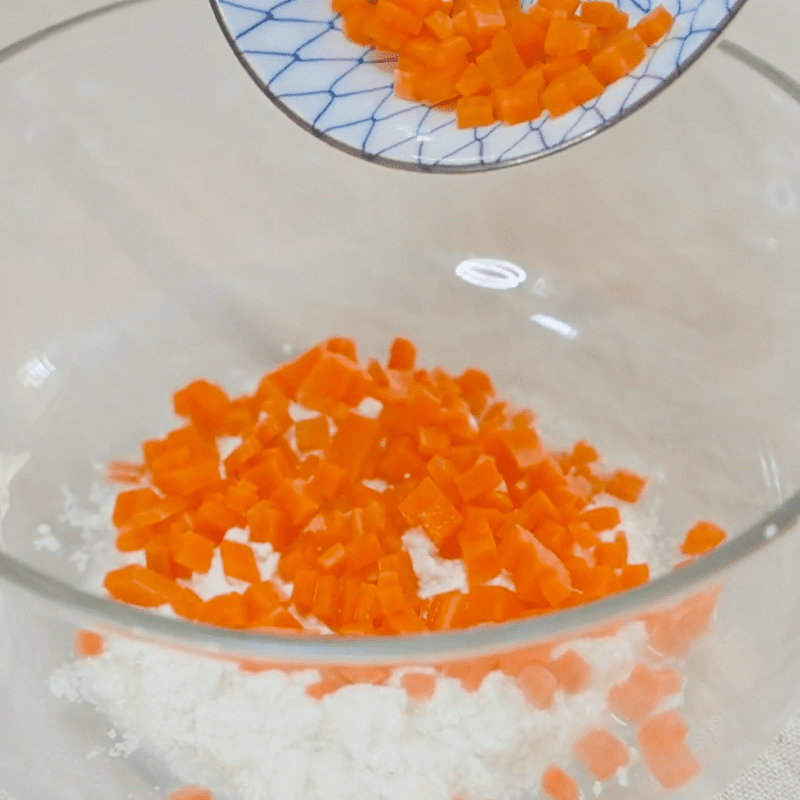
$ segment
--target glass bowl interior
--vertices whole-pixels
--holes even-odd
[[[555,447],[586,437],[615,465],[635,469],[651,479],[632,523],[638,548],[664,580],[612,603],[574,611],[558,633],[575,633],[602,620],[647,614],[668,592],[695,592],[725,577],[715,630],[691,657],[686,713],[696,723],[693,744],[713,766],[685,797],[718,791],[753,754],[797,700],[796,537],[782,536],[738,562],[760,531],[744,534],[797,492],[800,461],[799,379],[794,356],[800,295],[796,268],[800,109],[795,98],[725,50],[716,47],[670,89],[626,122],[554,158],[492,174],[454,177],[413,175],[361,163],[303,134],[261,97],[229,52],[207,7],[149,0],[104,14],[16,54],[0,65],[0,164],[6,179],[0,198],[0,235],[7,267],[0,276],[2,351],[0,355],[0,507],[3,554],[70,589],[95,594],[114,555],[102,465],[110,459],[136,457],[140,443],[174,425],[169,395],[199,375],[242,391],[282,360],[333,334],[354,337],[363,355],[382,358],[394,335],[416,341],[422,363],[455,372],[472,365],[490,372],[502,397],[535,410],[544,439]],[[84,755],[107,731],[85,708],[67,716],[44,688],[53,669],[70,654],[72,627],[104,619],[107,627],[188,644],[198,640],[191,625],[77,601],[60,610],[4,588],[1,676],[13,688],[0,701],[5,719],[0,778],[18,798],[100,798],[123,789],[138,800],[166,778],[158,761],[104,759],[90,776]],[[719,523],[731,533],[732,544],[678,573],[669,573],[686,529],[701,516]],[[545,620],[431,647],[430,657],[546,638],[555,629]],[[283,654],[273,641],[229,633],[218,638],[223,653]],[[298,640],[291,645],[298,659],[323,661],[333,653]],[[349,642],[338,656],[358,661],[358,645]],[[649,784],[641,798],[665,796]],[[607,796],[627,796],[621,785]]]

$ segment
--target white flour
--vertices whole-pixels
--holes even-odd
[[[404,670],[395,670],[386,686],[349,685],[316,701],[304,689],[320,679],[317,671],[246,673],[233,664],[168,651],[161,648],[116,637],[107,639],[105,653],[61,668],[51,677],[50,691],[73,702],[85,700],[106,716],[119,735],[109,754],[126,755],[139,748],[159,759],[184,782],[205,785],[242,800],[455,800],[512,800],[532,795],[549,763],[563,763],[571,745],[591,727],[615,725],[607,711],[606,694],[612,684],[625,679],[646,647],[642,623],[632,624],[611,639],[579,642],[580,652],[593,668],[590,688],[572,696],[559,691],[551,708],[541,712],[528,703],[515,682],[499,672],[490,673],[476,692],[465,691],[458,680],[438,675],[435,693],[428,701],[412,701],[399,682]]]

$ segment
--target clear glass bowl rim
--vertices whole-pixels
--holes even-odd
[[[581,606],[505,624],[483,626],[452,632],[384,637],[353,637],[256,633],[201,624],[163,616],[83,591],[35,569],[0,550],[0,580],[55,607],[59,613],[81,625],[94,624],[103,629],[115,630],[147,638],[230,655],[307,664],[369,664],[426,661],[473,656],[574,636],[617,619],[634,618],[722,578],[747,559],[791,532],[800,515],[800,490],[754,524],[712,551],[682,568],[656,578],[639,587]],[[149,0],[118,0],[37,31],[0,49],[0,64],[62,32],[109,13],[143,3]],[[800,83],[743,47],[728,40],[720,40],[716,48],[755,71],[796,102],[800,103]]]

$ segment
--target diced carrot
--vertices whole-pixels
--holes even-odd
[[[317,581],[312,608],[312,613],[328,626],[335,630],[339,623],[341,613],[342,593],[342,584],[340,579],[333,575],[320,575]]]
[[[314,601],[314,596],[319,576],[316,570],[310,569],[300,569],[295,573],[291,598],[299,612],[303,614],[311,613]]]
[[[487,95],[491,88],[479,67],[475,63],[470,62],[455,84],[457,90],[462,96],[458,103],[463,103],[465,99],[475,96]],[[476,118],[483,124],[491,124],[494,120],[494,115],[492,110],[492,119],[488,122],[484,122],[488,117],[488,111],[485,104],[464,104],[459,112],[458,123],[460,127],[479,127],[479,125],[466,124]],[[482,111],[483,116],[473,118],[472,114]],[[488,108],[491,109],[491,103]]]
[[[150,488],[143,488],[121,492],[117,495],[112,515],[112,522],[119,528],[129,524],[136,513],[143,509],[151,507],[158,502],[158,495]]]
[[[588,685],[591,674],[591,669],[587,662],[577,653],[573,650],[568,650],[564,654],[548,663],[548,668],[558,681],[559,685],[569,694],[574,694],[582,690]]]
[[[494,459],[490,456],[481,456],[470,469],[458,476],[455,480],[456,487],[464,501],[469,502],[496,489],[504,481],[498,470]]]
[[[194,591],[187,587],[180,586],[170,595],[170,603],[176,614],[192,621],[197,620],[198,616],[203,605],[203,601]]]
[[[171,580],[147,568],[134,564],[110,571],[105,577],[104,584],[110,595],[115,599],[128,604],[145,607],[156,607],[168,602],[176,584]]]
[[[400,6],[389,0],[377,0],[375,7],[375,15],[377,19],[405,34],[414,36],[420,32],[424,23],[422,17],[413,13],[407,9]]]
[[[350,570],[357,572],[377,563],[380,558],[384,556],[384,552],[377,534],[371,533],[354,540],[346,545],[345,550],[345,557]]]
[[[671,710],[653,716],[643,723],[636,737],[645,764],[656,779],[663,787],[670,790],[679,788],[694,779],[701,772],[701,767],[695,756],[683,741],[687,731],[687,726],[676,710]]]
[[[429,700],[435,692],[437,683],[436,676],[430,673],[418,671],[410,671],[405,673],[401,676],[400,683],[402,687],[412,699],[419,701]]]
[[[644,42],[648,46],[652,45],[659,41],[670,29],[673,23],[673,16],[662,6],[658,6],[651,11],[640,20],[634,28]]]
[[[242,594],[234,592],[218,595],[204,602],[198,613],[198,621],[207,624],[230,628],[244,628],[248,626],[249,619],[246,602]]]
[[[253,582],[247,589],[243,595],[249,619],[256,623],[268,614],[276,609],[282,602],[282,597],[271,582]]]
[[[476,36],[495,33],[505,28],[505,16],[498,0],[466,0],[465,9],[471,32]]]
[[[417,74],[414,72],[397,68],[393,71],[394,87],[395,94],[398,98],[415,102],[420,99],[419,93],[416,86]]]
[[[190,569],[194,572],[205,573],[209,570],[215,549],[214,543],[207,538],[187,529],[171,539],[170,544],[172,559],[177,563]]]
[[[513,86],[502,89],[495,89],[493,93],[493,103],[497,117],[505,123],[511,125],[535,119],[542,113],[541,93],[544,87],[543,75],[540,71],[538,74],[541,80],[541,89],[532,83],[525,82],[525,75]]]
[[[330,442],[325,455],[334,463],[343,468],[352,476],[359,474],[368,456],[379,440],[382,433],[380,420],[370,419],[354,414],[350,414],[340,422],[337,430]]]
[[[203,431],[211,433],[221,433],[226,413],[230,402],[225,392],[220,387],[205,380],[199,380],[191,383],[174,394],[173,401],[175,412],[180,416],[189,417],[194,425]]]
[[[203,787],[191,785],[172,791],[168,796],[168,800],[213,800],[213,795],[211,791]]]
[[[517,683],[529,702],[538,709],[546,709],[552,705],[553,698],[558,686],[558,682],[555,676],[543,665],[534,663],[522,668],[516,676]]]
[[[259,500],[259,492],[255,485],[249,481],[245,480],[241,480],[227,489],[225,496],[225,505],[237,514],[245,516],[249,511]]]
[[[581,738],[574,746],[573,751],[578,760],[595,779],[604,782],[610,780],[619,770],[630,762],[630,754],[625,744],[611,733],[603,729],[594,729]]]
[[[598,48],[600,41],[600,35],[595,26],[581,21],[554,16],[550,24],[544,43],[544,51],[547,56],[561,58]]]
[[[590,509],[584,512],[580,518],[580,522],[585,523],[595,531],[600,532],[613,529],[619,525],[621,520],[619,512],[616,508],[608,506]]]
[[[76,632],[74,639],[74,648],[77,655],[82,658],[86,658],[98,656],[102,654],[104,650],[104,640],[101,635],[93,631],[82,629]]]
[[[138,484],[144,477],[146,473],[146,468],[144,464],[137,463],[119,460],[114,460],[109,462],[106,468],[106,479],[111,482]]]
[[[623,589],[630,589],[648,582],[650,576],[649,572],[649,568],[647,564],[625,564],[622,568],[620,577]]]
[[[343,543],[339,542],[335,542],[320,555],[317,560],[317,565],[324,571],[337,575],[341,575],[345,568],[347,560],[347,552]]]
[[[608,32],[615,32],[627,28],[628,15],[618,9],[614,3],[601,0],[584,0],[581,5],[579,17],[583,21],[596,26]]]
[[[319,505],[304,491],[304,485],[302,481],[292,481],[287,479],[283,481],[272,495],[271,502],[287,514],[292,524],[301,526],[307,523],[319,509]]]
[[[327,418],[324,416],[319,416],[299,421],[295,424],[295,432],[298,449],[302,452],[307,452],[313,450],[323,450],[328,444],[330,437],[330,432]]]
[[[580,105],[584,104],[602,94],[605,88],[596,78],[589,68],[585,65],[581,65],[580,67],[563,75],[561,79],[566,85],[573,100]],[[626,492],[625,488],[620,491]]]
[[[410,340],[402,337],[397,337],[391,343],[387,365],[387,369],[410,371],[414,369],[417,353],[416,348]]]
[[[295,360],[282,365],[273,372],[268,374],[267,379],[288,398],[296,399],[296,391],[313,366],[323,356],[323,350],[319,346],[305,352]]]
[[[443,41],[453,35],[453,31],[452,18],[442,10],[436,10],[425,18],[425,27],[438,39]]]
[[[574,15],[580,4],[580,0],[538,0],[537,6],[551,12],[563,12],[567,17]]]
[[[466,607],[466,596],[456,591],[452,591],[435,596],[428,614],[427,624],[430,630],[448,630],[462,626],[463,614]]]
[[[223,540],[220,545],[220,553],[224,572],[228,577],[252,583],[260,582],[260,576],[253,549],[246,544],[227,540]]]
[[[508,30],[520,56],[527,67],[541,64],[545,58],[544,45],[551,17],[549,12],[536,5],[527,12],[513,17],[509,23]]]
[[[645,480],[634,473],[624,470],[616,470],[611,476],[605,487],[605,492],[626,502],[634,503],[638,500],[645,485]]]
[[[172,563],[169,541],[166,534],[158,534],[149,538],[145,548],[146,566],[150,569],[168,578],[173,578]]]
[[[688,598],[672,609],[650,614],[646,619],[646,627],[651,648],[664,655],[682,657],[687,654],[696,640],[708,631],[715,609],[720,587],[712,587]]]
[[[399,510],[410,525],[418,525],[422,527],[434,543],[438,545],[455,532],[462,523],[463,519],[454,506],[430,477],[425,477],[399,506]]]
[[[483,518],[473,518],[472,522],[465,525],[458,533],[458,538],[462,556],[471,584],[476,586],[497,576],[501,570],[495,539],[487,521]]]
[[[550,765],[545,770],[542,776],[541,781],[542,790],[546,796],[552,800],[579,800],[580,796],[580,792],[579,787],[575,780],[571,777],[562,769],[555,765]]]
[[[726,532],[721,528],[713,523],[701,520],[693,525],[687,534],[681,548],[681,552],[687,555],[701,555],[714,549],[727,538]]]
[[[608,694],[609,707],[611,711],[626,720],[635,724],[640,724],[656,707],[663,696],[662,683],[655,671],[643,664],[637,664],[626,681],[612,687]]]
[[[525,71],[526,67],[519,54],[510,35],[506,30],[501,30],[492,40],[491,47],[483,53],[476,57],[475,62],[492,88],[503,88],[512,84],[521,78]]]
[[[270,501],[261,501],[248,511],[247,521],[249,530],[249,538],[251,542],[260,543],[269,542],[277,550],[281,551],[287,546],[291,523],[287,513],[273,506]]]

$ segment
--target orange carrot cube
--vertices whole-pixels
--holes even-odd
[[[576,744],[573,749],[575,756],[593,777],[602,782],[610,780],[619,770],[630,762],[630,754],[626,745],[611,733],[603,729],[594,729],[581,738]]]
[[[727,538],[726,532],[721,528],[713,523],[701,520],[693,525],[687,534],[681,548],[681,552],[687,555],[700,555],[708,552],[715,548]]]
[[[224,573],[229,577],[251,583],[260,582],[260,576],[254,553],[251,547],[245,544],[231,541],[223,540],[220,546],[220,551]]]
[[[512,84],[521,78],[525,71],[526,67],[519,54],[509,33],[503,29],[492,40],[490,48],[476,57],[475,62],[492,88],[504,88]]]
[[[580,792],[578,784],[562,768],[550,764],[544,772],[541,779],[542,792],[551,800],[579,800],[580,796]]]
[[[660,40],[670,29],[673,23],[673,16],[662,6],[658,6],[642,18],[637,24],[634,29],[646,45],[651,46]]]

